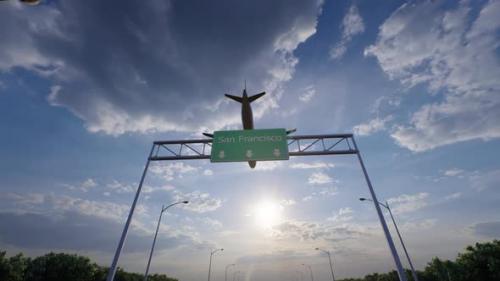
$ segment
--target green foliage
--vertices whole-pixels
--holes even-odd
[[[477,243],[473,246],[468,246],[465,252],[458,255],[456,261],[444,260],[444,261],[436,257],[431,260],[423,271],[416,271],[420,281],[500,281],[500,240],[495,240],[491,242],[481,243]],[[340,281],[399,281],[396,270],[391,272],[382,274],[376,273],[367,275],[363,278],[355,279],[345,279]],[[406,269],[406,275],[409,281],[414,281],[410,271]]]
[[[51,253],[32,259],[24,257],[21,253],[6,259],[6,252],[0,252],[0,281],[65,281],[69,280],[76,281],[105,281],[108,273],[108,268],[100,266],[91,262],[89,258],[72,254],[56,253]],[[142,281],[144,277],[142,274],[126,272],[119,268],[115,276],[115,281]],[[177,281],[177,279],[171,278],[164,275],[155,274],[150,276],[148,280],[153,281]]]

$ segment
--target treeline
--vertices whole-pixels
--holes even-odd
[[[31,259],[20,254],[7,258],[6,253],[0,251],[0,281],[105,281],[108,269],[92,262],[86,257],[61,253],[51,253]],[[460,253],[455,261],[445,260],[435,258],[421,271],[416,272],[420,281],[500,281],[500,240],[495,240],[491,242],[479,243],[467,247],[464,253]],[[338,281],[399,281],[396,271],[381,274],[377,273],[368,275],[360,279],[344,279]],[[125,272],[119,268],[115,277],[115,281],[138,281],[143,280],[143,274]],[[155,281],[179,281],[164,275],[150,275],[148,280]],[[409,281],[414,281],[410,271],[406,273]]]
[[[466,247],[465,252],[459,254],[455,261],[446,260],[442,260],[436,257],[431,260],[423,271],[417,271],[418,281],[500,281],[500,240],[495,240],[491,242],[481,243],[477,243],[473,246]],[[360,279],[344,279],[338,281],[399,281],[396,270],[391,272],[382,274],[377,273],[368,275]],[[411,271],[407,270],[407,277],[409,281],[414,281]]]
[[[100,266],[92,262],[89,258],[76,255],[60,253],[51,253],[31,259],[20,254],[7,258],[5,252],[0,251],[0,281],[96,281],[105,281],[109,268]],[[130,273],[118,268],[114,281],[142,281],[144,278],[144,274]],[[149,275],[148,281],[179,281],[162,274]]]

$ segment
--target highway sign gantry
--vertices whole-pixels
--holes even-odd
[[[256,130],[241,130],[219,131],[214,131],[211,154],[211,162],[232,162],[255,161],[278,160],[288,160],[289,158],[287,139],[285,129],[258,129]]]

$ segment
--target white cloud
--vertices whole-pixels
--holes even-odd
[[[205,169],[203,172],[204,175],[207,176],[212,176],[214,174],[212,170],[210,169]]]
[[[296,241],[297,238],[301,241],[339,241],[353,239],[362,235],[367,235],[369,232],[368,228],[355,224],[349,224],[345,223],[341,224],[337,222],[324,223],[293,220],[289,220],[273,227],[272,232],[272,237],[281,240],[289,240]]]
[[[94,179],[90,178],[89,178],[84,181],[80,183],[75,185],[71,184],[64,184],[62,185],[73,191],[76,191],[87,192],[92,188],[97,186],[97,184]]]
[[[302,201],[307,202],[307,201],[311,201],[313,198],[313,196],[311,195],[306,195],[308,196],[304,196],[302,199]]]
[[[284,199],[280,201],[280,205],[283,206],[291,206],[296,204],[296,201],[293,199]]]
[[[0,11],[2,47],[0,51],[0,71],[7,71],[19,66],[44,76],[53,83],[48,99],[51,105],[64,107],[84,121],[87,130],[113,135],[120,135],[128,132],[141,133],[172,131],[195,132],[201,128],[218,129],[240,123],[234,103],[220,102],[223,92],[236,90],[234,82],[247,78],[252,89],[268,91],[267,97],[254,106],[254,116],[257,120],[279,104],[283,91],[283,84],[292,78],[298,61],[294,54],[297,47],[316,32],[317,19],[323,4],[321,0],[264,2],[252,3],[251,12],[246,6],[236,2],[220,3],[201,3],[181,2],[173,6],[164,1],[152,1],[147,4],[126,0],[123,5],[115,6],[99,1],[89,3],[65,2],[60,5],[43,5],[34,10],[8,5]],[[246,21],[242,19],[271,10],[279,10],[271,17],[263,17],[256,21]],[[205,11],[202,22],[193,29],[188,22],[199,19],[198,9]],[[109,17],[109,12],[127,16]],[[234,17],[224,17],[229,11]],[[182,12],[182,18],[172,17]],[[241,40],[242,30],[246,40]],[[98,38],[108,38],[105,43]]]
[[[283,166],[283,163],[279,161],[261,161],[259,162],[258,162],[256,167],[255,170],[262,171],[272,171]]]
[[[84,190],[87,191],[91,188],[97,186],[96,182],[93,179],[89,178],[83,182],[82,185],[81,185]]]
[[[342,208],[335,212],[334,213],[332,217],[327,218],[327,220],[333,221],[338,223],[339,222],[346,222],[352,220],[353,216],[352,218],[353,210],[349,207],[345,207],[347,208]]]
[[[390,115],[383,118],[376,117],[376,118],[371,120],[367,123],[360,124],[355,126],[353,129],[354,133],[361,136],[366,136],[386,129],[386,124],[393,119],[391,115]]]
[[[477,171],[470,173],[469,178],[470,183],[472,187],[473,188],[478,191],[481,191],[487,189],[494,188],[498,188],[500,184],[500,169],[496,170],[486,171],[481,172]]]
[[[452,200],[459,199],[462,195],[462,193],[461,192],[458,192],[450,194],[446,196],[445,195],[445,200]]]
[[[184,163],[182,162],[176,162],[174,163],[162,164],[154,165],[150,167],[150,171],[154,174],[159,176],[168,181],[172,181],[175,177],[182,178],[184,174],[194,172],[198,170],[198,168]]]
[[[137,187],[130,184],[122,183],[116,180],[114,180],[110,183],[106,184],[106,187],[112,191],[119,194],[125,193],[129,193],[134,192]]]
[[[204,218],[200,218],[200,222],[201,222],[206,225],[207,225],[212,228],[217,229],[221,229],[223,226],[222,222],[221,222],[218,220],[207,217],[202,217]]]
[[[338,194],[338,188],[334,186],[331,186],[327,187],[319,187],[319,191],[318,188],[315,188],[315,191],[308,195],[302,198],[302,201],[306,202],[318,198],[325,198],[334,196]]]
[[[212,197],[209,193],[205,193],[200,191],[195,191],[187,193],[184,193],[178,190],[174,190],[173,195],[175,201],[188,200],[190,204],[181,204],[181,208],[198,213],[202,213],[214,211],[222,206],[222,199]]]
[[[175,187],[170,185],[156,186],[152,187],[154,186],[144,185],[141,192],[146,194],[161,191],[168,192],[166,191],[171,191],[175,189]]]
[[[428,205],[426,201],[430,194],[427,193],[419,193],[411,195],[404,194],[394,198],[391,198],[387,200],[390,205],[392,211],[398,214],[412,212],[416,211]]]
[[[312,85],[305,88],[304,92],[301,93],[299,97],[299,100],[305,103],[307,103],[316,95],[316,91],[314,87]]]
[[[317,185],[321,185],[331,183],[333,182],[333,180],[328,174],[321,172],[315,172],[309,176],[308,181],[309,184]]]
[[[406,230],[404,231],[416,231],[420,232],[426,229],[429,229],[435,226],[437,222],[437,219],[431,218],[430,219],[426,219],[418,221],[405,222],[402,226],[401,228]]]
[[[293,163],[289,165],[290,168],[295,169],[328,169],[333,168],[336,166],[332,163],[320,162],[316,162],[308,163],[301,162],[297,163]]]
[[[0,199],[9,199],[10,200],[3,205],[12,204],[16,206],[16,212],[27,212],[45,214],[51,214],[55,216],[61,215],[64,212],[68,211],[90,216],[107,219],[110,219],[121,222],[130,208],[130,206],[124,204],[120,204],[104,201],[95,201],[62,195],[31,193],[24,194],[12,193],[5,194],[0,194]],[[137,208],[138,213],[144,213],[146,210],[142,207]]]
[[[341,59],[347,50],[347,46],[355,35],[362,33],[365,29],[362,17],[361,17],[357,8],[354,4],[349,9],[348,13],[344,17],[342,23],[342,37],[339,43],[332,47],[330,51],[330,57],[333,59]]]
[[[464,170],[459,169],[455,168],[451,168],[453,169],[446,170],[444,173],[445,176],[451,177],[458,176],[464,173]]]
[[[446,10],[444,6],[432,2],[423,1],[404,4],[389,17],[380,28],[377,42],[365,50],[365,55],[376,57],[380,65],[390,78],[399,80],[408,87],[425,83],[430,91],[443,95],[438,101],[424,105],[412,115],[409,124],[396,126],[391,135],[399,145],[416,152],[425,151],[441,146],[475,139],[488,140],[500,137],[500,97],[500,63],[497,50],[500,40],[497,35],[500,25],[498,18],[500,11],[500,1],[489,1],[484,4],[477,15],[472,13],[470,6],[472,2],[464,1],[457,3],[455,8]],[[422,21],[421,18],[432,18],[432,21]]]

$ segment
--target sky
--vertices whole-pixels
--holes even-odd
[[[310,1],[296,0],[256,1],[97,1],[43,1],[37,6],[26,6],[14,1],[0,2],[0,248],[12,256],[20,252],[33,257],[50,251],[83,254],[109,267],[150,149],[154,140],[200,139],[202,132],[241,129],[240,105],[224,97],[225,93],[240,95],[245,85],[249,94],[267,93],[252,104],[256,128],[297,128],[296,135],[354,133],[379,200],[390,204],[416,269],[422,269],[434,256],[451,260],[469,244],[500,238],[500,78],[500,1]],[[189,281],[206,279],[211,249],[224,248],[213,259],[213,280],[223,280],[225,267],[230,263],[229,278],[240,270],[240,280],[301,280],[309,275],[302,263],[310,265],[317,280],[329,278],[328,258],[315,247],[331,251],[336,277],[342,278],[395,269],[373,204],[357,199],[370,196],[359,165],[354,155],[311,157],[291,157],[289,161],[259,162],[254,170],[245,163],[211,163],[207,160],[154,162],[148,171],[119,265],[129,271],[144,272],[161,205],[188,199],[190,204],[174,206],[164,214],[150,271]],[[396,239],[396,245],[406,267],[403,252]]]

